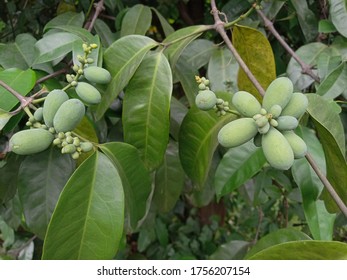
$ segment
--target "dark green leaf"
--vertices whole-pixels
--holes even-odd
[[[167,21],[159,12],[159,11],[154,8],[151,7],[152,11],[154,11],[159,20],[160,23],[164,33],[166,37],[168,36],[175,31],[174,29]]]
[[[129,9],[125,15],[122,21],[121,33],[121,37],[132,34],[145,35],[151,24],[152,18],[151,9],[147,6],[145,6],[141,4],[137,4]]]
[[[18,192],[21,203],[22,204],[25,221],[30,230],[42,239],[44,238],[48,224],[61,192],[68,179],[73,172],[75,167],[74,161],[72,160],[71,156],[61,154],[60,150],[52,146],[49,150],[26,157],[21,164],[18,175]]]
[[[126,226],[131,230],[136,230],[139,222],[145,215],[147,212],[147,203],[152,190],[151,187],[151,180],[149,174],[141,160],[138,150],[134,147],[128,144],[119,142],[114,142],[112,143],[107,143],[100,146],[101,150],[109,157],[117,168],[122,181],[125,197],[125,210]]]
[[[15,239],[15,234],[13,229],[3,220],[1,216],[0,217],[0,230],[2,243],[0,249],[5,248],[3,249],[8,249],[14,243]]]
[[[59,31],[63,31],[68,32],[77,36],[81,39],[86,43],[89,44],[89,43],[93,43],[93,35],[85,29],[81,27],[76,26],[66,25],[65,24],[63,25],[56,26],[53,28]]]
[[[219,198],[231,192],[243,184],[248,180],[252,178],[256,173],[260,171],[263,166],[266,162],[265,157],[261,148],[257,148],[253,143],[253,140],[252,140],[242,145],[231,149],[224,155],[222,160],[217,169],[215,177],[215,185],[217,197]]]
[[[306,96],[309,98],[309,105],[307,110],[313,120],[325,153],[327,169],[327,178],[335,189],[335,190],[344,202],[347,203],[347,190],[344,185],[347,181],[347,166],[345,158],[345,139],[343,126],[340,118],[338,114],[328,101],[317,95],[310,94]],[[323,194],[323,198],[329,211],[337,211],[336,204],[324,188]]]
[[[197,70],[204,66],[209,62],[210,58],[213,53],[217,48],[211,41],[204,39],[196,39],[187,46],[184,50],[180,59],[184,60],[187,64],[189,64],[192,68]]]
[[[178,148],[176,143],[170,142],[168,147],[162,164],[157,170],[155,176],[155,190],[153,200],[157,208],[161,213],[165,212],[169,212],[175,205],[184,187],[185,175],[180,163],[178,155]]]
[[[13,153],[10,153],[6,159],[6,161],[5,165],[0,168],[0,204],[4,204],[5,203],[14,197],[17,191],[17,182],[19,167],[23,157],[18,156]]]
[[[116,168],[112,162],[102,153],[96,152],[81,164],[68,181],[62,192],[48,228],[44,244],[42,259],[109,259],[113,258],[117,251],[123,233],[124,213],[124,195],[121,181]]]
[[[236,60],[232,55],[230,51],[226,48],[218,48],[214,50],[209,61],[207,73],[208,78],[211,84],[211,89],[216,92],[221,91],[223,92],[227,91],[236,92],[238,89],[237,81],[237,77],[239,69],[239,66]]]
[[[332,55],[327,52],[323,52],[318,56],[317,61],[317,68],[319,77],[322,82],[333,70],[334,70],[341,64],[342,60],[341,55],[335,55],[337,56]]]
[[[103,46],[107,48],[116,40],[116,36],[110,29],[110,28],[103,20],[97,19],[95,22],[94,28],[98,36],[99,36]]]
[[[19,93],[24,96],[28,94],[34,86],[36,79],[35,72],[30,69],[23,71],[15,68],[11,68],[0,72],[0,80],[4,82]],[[9,111],[19,102],[18,99],[2,87],[0,85],[0,108],[6,111]]]
[[[255,29],[244,26],[238,26],[238,25],[233,28],[233,43],[240,55],[263,88],[266,89],[271,82],[276,78],[276,70],[274,57],[271,46],[264,34]],[[238,87],[240,90],[244,90],[253,94],[259,100],[263,99],[243,70],[240,67],[238,77]]]
[[[202,188],[207,177],[213,154],[217,146],[218,146],[217,135],[221,127],[230,120],[234,118],[234,117],[230,115],[226,117],[217,117],[215,112],[205,112],[193,107],[189,111],[182,123],[179,136],[179,154],[182,166],[188,176],[201,188]]]
[[[4,110],[3,111],[0,107],[0,131],[2,131],[2,130],[8,122],[12,116],[10,113]]]
[[[249,258],[251,260],[347,260],[347,244],[341,242],[325,241],[312,241],[308,240],[306,241],[296,241],[288,242],[272,246],[261,251],[254,255]]]
[[[280,229],[276,231],[266,235],[259,240],[252,248],[247,254],[245,258],[247,259],[252,258],[252,256],[262,251],[275,245],[293,241],[306,240],[310,240],[310,237],[304,233],[295,229],[291,228],[283,228],[285,229]]]
[[[44,28],[44,32],[45,32],[49,29],[51,29],[61,25],[66,25],[78,27],[82,27],[84,20],[84,15],[82,12],[78,13],[71,12],[68,12],[61,14],[51,20],[46,24]]]
[[[112,74],[112,80],[108,86],[106,91],[102,98],[101,103],[96,108],[96,118],[100,119],[115,99],[127,84],[132,77],[147,52],[152,48],[158,45],[155,41],[147,37],[138,35],[130,35],[120,39],[115,42],[105,51],[104,56],[105,68]]]
[[[239,240],[233,240],[220,246],[209,258],[211,260],[239,260],[243,259],[249,247],[250,243],[245,241]]]
[[[187,107],[185,106],[173,96],[172,96],[171,100],[170,109],[170,134],[174,139],[174,140],[178,141],[180,127],[184,118],[188,111]]]
[[[150,54],[144,59],[131,80],[127,88],[123,102],[123,118],[124,138],[125,142],[130,143],[140,150],[141,156],[144,161],[147,168],[153,169],[159,166],[163,158],[169,138],[169,113],[172,88],[172,76],[170,66],[165,56],[160,52]]]
[[[345,0],[330,0],[330,6],[329,4],[330,9],[331,10],[329,10],[332,21],[339,33],[345,37],[347,37],[347,28],[346,24],[347,18],[347,4]]]
[[[323,19],[319,21],[318,28],[318,32],[323,33],[329,33],[336,32],[337,30],[333,23],[329,20],[327,19]]]

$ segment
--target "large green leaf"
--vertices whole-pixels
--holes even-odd
[[[101,150],[109,157],[117,168],[122,181],[125,197],[125,218],[126,225],[129,230],[136,230],[139,222],[145,215],[147,212],[147,204],[152,190],[151,185],[151,179],[148,172],[140,158],[138,150],[134,147],[128,144],[119,142],[113,142],[111,143],[107,143],[100,146]]]
[[[248,259],[250,260],[347,260],[347,244],[341,242],[331,241],[321,241],[305,240],[303,241],[296,241],[288,242],[272,246],[261,251],[255,254]]]
[[[151,24],[152,18],[152,16],[151,9],[147,6],[141,4],[137,4],[129,9],[125,15],[122,21],[121,33],[121,37],[132,34],[145,35]]]
[[[0,168],[0,204],[4,204],[5,203],[14,197],[17,191],[17,181],[19,169],[20,164],[23,158],[23,157],[13,154],[15,153],[10,153],[6,158],[4,161],[6,160],[5,165]]]
[[[168,36],[163,42],[165,46],[165,53],[169,59],[170,64],[173,70],[175,66],[184,49],[186,48],[188,44],[198,37],[205,31],[206,31],[212,28],[206,25],[197,25],[183,28],[176,31]]]
[[[293,5],[296,11],[297,17],[299,21],[300,26],[304,36],[305,36],[306,42],[310,42],[315,40],[318,34],[318,21],[314,13],[310,10],[308,6],[307,1],[299,0],[290,0]]]
[[[230,91],[234,92],[238,91],[237,78],[239,70],[239,66],[236,60],[231,53],[227,48],[223,47],[224,48],[215,48],[210,58],[208,66],[207,75],[211,85],[211,89],[216,92],[221,91]]]
[[[192,68],[197,70],[204,66],[209,62],[210,58],[214,51],[214,50],[218,49],[214,43],[208,40],[204,39],[197,39],[193,41],[184,49],[180,58],[182,60],[183,60],[192,67]]]
[[[82,27],[84,20],[84,16],[83,12],[77,13],[71,12],[68,12],[61,14],[51,20],[46,24],[44,28],[44,32],[45,32],[49,29],[55,28],[56,26],[65,25],[71,26]]]
[[[17,35],[14,43],[0,45],[0,65],[6,69],[9,68],[18,68],[24,70],[28,69],[33,63],[35,59],[36,55],[34,46],[36,42],[36,40],[32,35],[28,34],[20,34]]]
[[[264,34],[257,30],[249,27],[236,25],[233,29],[233,44],[248,67],[257,79],[263,88],[266,89],[271,82],[276,78],[276,70],[273,52],[270,44]],[[240,68],[238,76],[238,88],[252,93],[257,99],[261,100],[262,98],[243,70]]]
[[[61,154],[60,150],[52,146],[49,150],[37,154],[31,155],[26,157],[21,164],[18,175],[18,193],[22,205],[25,221],[30,230],[42,239],[44,238],[48,224],[61,192],[67,181],[75,169],[75,164],[71,157],[72,156]]]
[[[243,259],[249,247],[250,243],[246,241],[240,240],[232,240],[222,245],[208,258],[211,260],[239,260]]]
[[[245,258],[247,259],[252,258],[252,256],[262,251],[275,245],[282,244],[287,242],[303,240],[310,240],[310,237],[304,233],[298,230],[291,228],[284,228],[268,234],[261,238],[251,249],[247,254]]]
[[[11,118],[14,115],[11,115],[8,111],[2,110],[0,107],[0,131],[2,131],[2,130]]]
[[[300,189],[303,202],[303,206],[306,219],[312,235],[315,240],[332,240],[333,227],[336,215],[328,213],[323,202],[318,200],[318,198],[323,188],[323,184],[322,183],[305,158],[303,158],[295,161],[291,169],[295,181]],[[307,143],[308,151],[322,171],[325,172],[326,167],[325,162],[324,153],[321,145],[314,132],[306,128],[300,128],[298,132],[304,141]]]
[[[38,51],[37,57],[35,61],[36,64],[45,62],[52,61],[61,57],[72,51],[72,47],[74,42],[80,38],[78,36],[71,33],[65,32],[57,32],[44,36],[43,38],[36,42],[35,46]]]
[[[330,0],[330,10],[329,10],[332,21],[339,33],[345,37],[347,37],[347,28],[346,24],[347,18],[347,2],[344,0]]]
[[[318,95],[310,94],[307,96],[309,100],[309,105],[307,110],[313,120],[325,153],[327,169],[327,177],[330,182],[342,200],[347,204],[347,190],[346,186],[347,178],[347,165],[345,157],[345,139],[343,126],[340,118],[333,105]],[[323,198],[329,211],[338,211],[337,206],[325,189],[323,190]]]
[[[261,148],[258,148],[254,145],[252,140],[242,145],[231,149],[224,155],[222,160],[217,169],[215,177],[215,185],[217,197],[221,197],[231,192],[243,184],[248,180],[252,178],[256,173],[260,171],[263,166],[266,162],[265,157]]]
[[[68,32],[77,36],[85,42],[88,43],[94,43],[93,40],[93,35],[85,29],[81,27],[76,26],[66,25],[65,24],[63,25],[56,26],[53,28],[59,31],[59,32],[62,31]]]
[[[154,203],[157,208],[161,213],[170,211],[175,205],[179,197],[184,186],[185,176],[183,169],[179,160],[177,143],[171,141],[167,149],[162,165],[156,170],[155,177],[155,190],[153,198]]]
[[[347,87],[347,66],[346,62],[343,62],[326,77],[319,86],[317,90],[317,93],[327,99],[333,99],[337,97],[345,91]]]
[[[159,12],[159,11],[152,7],[151,6],[152,11],[154,11],[159,20],[160,23],[162,28],[165,35],[166,36],[168,36],[175,31],[174,29],[168,22]]]
[[[62,192],[55,209],[48,228],[44,243],[42,259],[111,259],[116,254],[123,231],[124,215],[124,196],[121,179],[116,168],[109,158],[100,152],[96,152],[83,162],[73,174],[67,183]]]
[[[116,39],[116,36],[114,32],[113,34],[110,28],[103,20],[99,19],[98,19],[95,21],[94,28],[102,43],[102,46],[106,48],[110,46]]]
[[[188,109],[184,104],[179,101],[178,101],[173,95],[171,99],[170,110],[170,135],[174,140],[178,141],[180,127],[183,120],[188,111]]]
[[[150,53],[143,61],[130,81],[125,94],[123,102],[123,118],[124,138],[125,142],[130,143],[140,150],[141,156],[144,161],[147,168],[153,169],[159,166],[163,158],[169,138],[169,128],[170,118],[169,113],[172,88],[172,75],[170,66],[166,58],[162,52]]]
[[[182,166],[186,173],[199,188],[202,188],[206,180],[210,166],[212,157],[215,150],[218,145],[217,135],[221,127],[226,123],[234,118],[231,114],[225,117],[217,117],[216,112],[205,112],[193,107],[188,112],[182,123],[179,136],[179,154]]]
[[[28,94],[31,91],[35,84],[36,79],[35,72],[30,69],[23,71],[15,68],[11,68],[0,72],[0,80],[4,82],[19,93],[24,96]],[[9,111],[20,101],[15,97],[5,89],[0,86],[0,108],[6,111]]]
[[[139,35],[129,35],[118,40],[111,45],[104,53],[104,58],[105,68],[112,74],[112,80],[108,86],[106,91],[102,98],[101,103],[96,108],[96,118],[100,119],[112,103],[114,100],[128,83],[148,51],[158,45],[158,43],[147,37]]]

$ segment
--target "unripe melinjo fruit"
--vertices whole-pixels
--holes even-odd
[[[280,105],[276,104],[274,105],[270,108],[269,112],[272,116],[272,118],[277,118],[281,115],[282,109],[282,107]]]
[[[278,124],[276,128],[279,130],[291,130],[295,129],[298,125],[298,121],[295,117],[289,116],[281,116],[276,119]]]
[[[80,145],[82,151],[84,152],[88,152],[92,150],[93,148],[93,144],[89,142],[81,142]]]
[[[69,144],[65,146],[61,149],[61,153],[64,154],[68,153],[72,153],[76,152],[76,146],[72,144]]]
[[[282,115],[287,115],[292,116],[296,118],[300,118],[301,116],[306,110],[308,106],[308,100],[306,96],[303,93],[299,92],[294,92],[289,102],[285,108],[283,110]]]
[[[264,127],[260,127],[259,126],[258,131],[260,134],[264,134],[268,132],[270,128],[270,123],[268,122],[267,121],[266,125],[262,126]]]
[[[212,109],[216,104],[217,100],[216,96],[214,92],[210,90],[202,90],[204,91],[199,91],[198,95],[196,96],[195,101],[197,107],[202,110],[207,110],[205,111]]]
[[[262,116],[259,118],[255,120],[257,121],[255,121],[257,125],[259,128],[263,127],[269,123],[267,122],[269,122],[267,117],[266,116]]]
[[[265,157],[271,166],[278,169],[283,170],[288,170],[292,165],[294,161],[294,156],[293,151],[290,145],[286,139],[281,132],[279,132],[276,128],[270,127],[269,131],[265,134],[263,134],[262,139],[262,146]]]
[[[245,91],[239,91],[234,94],[234,95],[232,99],[233,104],[237,110],[237,111],[241,113],[241,115],[248,117],[252,117],[256,114],[260,112],[261,108],[261,106],[257,99],[252,95],[249,93]]]
[[[39,108],[34,112],[34,116],[35,120],[41,122],[43,119],[43,108],[41,107]]]
[[[93,86],[85,82],[78,82],[77,87],[76,85],[75,90],[77,94],[81,99],[84,102],[91,105],[100,103],[101,99],[101,95],[99,91]]]
[[[80,122],[84,116],[85,112],[85,108],[83,103],[78,99],[69,99],[62,104],[56,113],[54,117],[53,124],[54,127],[57,132],[63,132],[72,131]]]
[[[282,133],[290,145],[292,149],[294,154],[294,158],[298,159],[303,157],[306,155],[307,151],[307,146],[303,139],[297,135],[296,135],[294,131],[284,131]]]
[[[110,82],[111,80],[111,74],[106,69],[96,66],[89,66],[84,69],[84,75],[87,80],[93,83],[104,84],[106,84]]]
[[[59,90],[55,89],[57,90],[52,90],[47,96],[44,102],[43,107],[43,117],[44,121],[48,128],[53,126],[53,120],[56,113],[59,108],[63,103],[69,99],[68,95],[63,90]]]
[[[282,107],[280,108],[283,108],[287,105],[290,100],[293,93],[293,85],[292,81],[288,78],[284,77],[280,77],[271,82],[265,93],[262,104],[263,108],[264,108],[268,111],[270,110],[273,105],[278,105]]]
[[[241,118],[231,122],[227,124],[222,127],[218,134],[218,140],[221,145],[227,148],[229,148],[241,145],[253,138],[258,132],[258,128],[253,118]]]
[[[36,153],[43,151],[48,148],[51,144],[54,138],[53,134],[48,131],[44,129],[39,128],[37,129],[22,130],[16,133],[12,136],[9,142],[10,148],[14,153],[21,155],[28,155]]]

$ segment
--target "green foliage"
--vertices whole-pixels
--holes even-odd
[[[266,92],[264,100],[215,29],[209,1],[180,1],[181,9],[176,8],[178,1],[151,1],[152,6],[145,5],[143,1],[106,1],[101,15],[93,9],[93,1],[85,0],[68,4],[63,1],[47,0],[43,6],[36,1],[26,1],[26,9],[22,10],[19,0],[8,0],[0,8],[0,259],[317,259],[347,259],[346,240],[347,220],[305,156],[306,150],[343,202],[347,204],[346,128],[347,34],[346,26],[347,12],[345,0],[317,1],[261,1],[262,11],[273,23],[280,36],[293,48],[295,56],[288,53],[266,27],[250,0],[220,0],[215,2],[228,23],[227,33],[239,54]],[[10,143],[23,133],[33,135],[39,130],[49,136],[21,141],[36,149],[32,155],[18,155]],[[50,105],[50,92],[64,93]],[[189,6],[196,12],[190,14],[179,14]],[[78,101],[78,109],[61,105]]]

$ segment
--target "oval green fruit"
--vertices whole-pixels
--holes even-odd
[[[78,82],[77,87],[76,85],[75,90],[77,94],[81,99],[84,102],[89,105],[92,105],[100,103],[101,99],[101,95],[99,91],[93,86],[85,82]]]
[[[277,124],[276,128],[279,130],[291,130],[295,129],[298,125],[298,121],[295,117],[291,116],[281,116],[276,119],[277,120]]]
[[[104,84],[106,84],[110,82],[111,80],[111,74],[106,69],[96,66],[89,66],[85,68],[83,72],[84,77],[89,81],[93,83]]]
[[[262,139],[262,146],[264,154],[267,160],[272,167],[282,170],[288,170],[292,165],[294,161],[294,156],[293,151],[290,145],[286,139],[281,132],[279,132],[276,128],[270,127],[269,131],[265,134],[263,134]]]
[[[92,150],[93,148],[93,144],[89,142],[81,142],[80,145],[82,151],[84,152],[88,152]]]
[[[282,107],[280,105],[276,104],[274,105],[270,108],[269,112],[272,116],[272,118],[277,118],[281,115],[282,109]]]
[[[196,106],[200,109],[206,111],[212,109],[216,104],[217,100],[216,96],[214,92],[210,90],[202,90],[204,91],[199,91],[199,92],[195,99]]]
[[[227,124],[222,127],[218,134],[218,140],[221,145],[225,147],[229,148],[241,145],[246,142],[252,139],[258,132],[258,128],[253,118],[241,118],[231,122]]]
[[[234,95],[232,99],[232,102],[234,106],[240,114],[246,117],[252,117],[260,112],[261,108],[261,106],[257,99],[252,95],[249,93],[245,91],[239,91],[234,94]]]
[[[69,99],[62,104],[58,110],[55,116],[54,115],[53,125],[57,133],[62,132],[72,131],[80,122],[84,116],[85,114],[85,108],[83,103],[78,99]]]
[[[294,131],[284,131],[283,134],[286,139],[290,145],[292,149],[294,154],[294,158],[297,159],[301,158],[305,156],[307,152],[307,146],[303,139],[296,134],[295,133]]]
[[[302,93],[300,92],[294,92],[289,102],[282,112],[282,115],[287,115],[292,116],[298,119],[299,118],[303,115],[306,110],[308,106],[308,100],[306,96]]]
[[[35,129],[23,130],[14,134],[11,138],[9,142],[10,148],[14,153],[21,155],[28,155],[40,152],[46,150],[50,146],[53,141],[54,137],[52,133],[44,129],[39,128]]]
[[[69,99],[68,95],[63,90],[59,90],[55,89],[57,90],[53,90],[47,95],[43,105],[43,118],[45,123],[47,127],[52,127],[53,125],[53,120],[56,113],[59,108],[63,103]]]
[[[278,105],[282,107],[280,108],[283,108],[287,105],[291,98],[293,93],[293,85],[292,81],[288,78],[284,77],[280,77],[271,82],[271,83],[267,89],[264,96],[262,106],[269,112],[273,105]]]
[[[37,109],[34,113],[34,117],[36,121],[41,122],[43,119],[43,108],[41,107]]]

